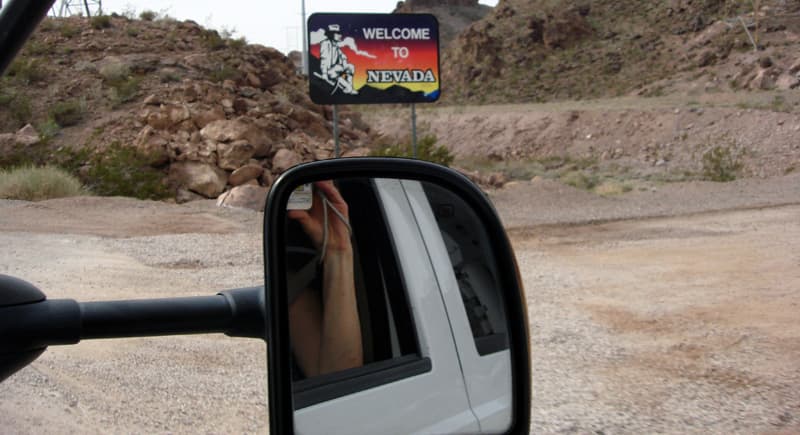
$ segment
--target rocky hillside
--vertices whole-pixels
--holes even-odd
[[[168,19],[136,19],[113,17],[46,19],[0,82],[0,165],[56,162],[73,169],[87,182],[107,194],[125,194],[124,184],[141,184],[130,191],[150,197],[217,198],[222,194],[262,196],[274,177],[298,162],[330,157],[334,149],[329,112],[308,100],[305,80],[297,76],[292,62],[275,49],[248,44],[242,39],[226,38],[191,21],[179,22]],[[342,146],[347,153],[362,153],[370,131],[357,113],[346,111],[340,113]],[[105,182],[116,183],[117,189],[102,187]]]
[[[687,92],[750,89],[790,89],[800,85],[800,1],[762,0],[759,12],[754,14],[751,2],[742,0],[675,0],[652,2],[629,0],[501,0],[490,15],[464,30],[446,52],[443,62],[444,102],[496,103],[501,102],[529,102],[618,96],[633,94],[653,96],[676,92]],[[746,31],[745,26],[758,44],[757,52]]]
[[[492,7],[480,4],[477,0],[406,0],[399,2],[393,13],[427,13],[435,15],[439,23],[440,41],[440,46],[444,49],[466,28],[473,23],[487,16],[491,12]]]

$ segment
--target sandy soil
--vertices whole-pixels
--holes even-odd
[[[432,134],[457,157],[456,164],[466,161],[541,159],[556,156],[595,159],[602,167],[613,167],[622,174],[627,171],[638,175],[677,174],[687,171],[697,172],[702,168],[702,155],[713,146],[725,147],[740,158],[747,174],[761,177],[780,175],[800,169],[800,117],[800,90],[775,92],[713,93],[696,95],[675,95],[656,98],[621,98],[536,104],[430,107],[417,108],[418,135]],[[362,115],[380,134],[408,142],[411,126],[409,109],[371,108]]]
[[[795,433],[800,431],[800,257],[800,184],[796,175],[728,184],[669,184],[654,192],[634,192],[610,199],[546,183],[519,183],[489,194],[510,230],[527,290],[534,366],[533,433]],[[51,297],[89,300],[213,294],[216,290],[256,284],[262,279],[260,215],[254,212],[218,209],[210,201],[176,205],[116,198],[79,198],[30,203],[0,200],[0,272],[31,280]],[[214,336],[87,341],[76,346],[50,348],[41,358],[0,385],[0,426],[5,433],[263,433],[267,428],[265,346],[258,341]]]

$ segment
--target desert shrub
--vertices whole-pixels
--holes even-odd
[[[597,194],[601,196],[613,196],[622,194],[630,191],[634,188],[630,184],[623,182],[615,180],[606,180],[594,187],[593,191]]]
[[[57,29],[57,26],[54,19],[50,17],[45,17],[40,23],[38,27],[38,30],[45,32],[49,32]]]
[[[141,12],[139,16],[140,19],[146,21],[152,21],[157,17],[157,13],[151,10],[146,10],[142,12]]]
[[[92,154],[91,149],[87,147],[81,148],[75,148],[64,146],[51,151],[46,156],[47,161],[67,171],[80,179],[85,178],[81,176],[82,168],[86,167],[91,162]]]
[[[136,77],[130,77],[121,81],[116,81],[110,84],[112,91],[111,97],[112,101],[115,106],[121,104],[131,101],[138,95],[139,87],[141,80]]]
[[[726,182],[735,180],[741,173],[743,166],[740,153],[735,152],[728,146],[717,145],[711,148],[702,155],[702,167],[703,179],[718,182]]]
[[[41,166],[47,164],[47,152],[46,145],[40,141],[40,143],[27,146],[20,144],[16,144],[3,150],[0,154],[0,169],[7,170],[17,167],[28,166]]]
[[[126,80],[130,76],[131,72],[129,66],[120,62],[112,62],[101,66],[98,71],[106,84]]]
[[[44,121],[36,125],[36,130],[40,136],[43,141],[47,141],[54,137],[60,132],[61,126],[52,118],[48,118]]]
[[[0,198],[34,201],[56,198],[83,195],[86,191],[77,178],[61,168],[50,166],[39,167],[25,166],[7,170],[0,170]]]
[[[228,40],[228,46],[233,49],[237,50],[241,49],[247,45],[247,40],[244,36],[239,38],[231,39]]]
[[[114,142],[101,153],[95,153],[89,157],[88,170],[84,171],[83,180],[94,194],[105,196],[125,196],[143,199],[162,199],[172,195],[163,181],[165,175],[160,171],[151,167],[148,156],[141,155],[135,148],[122,145],[118,142]]]
[[[238,69],[228,64],[222,63],[216,68],[212,69],[209,73],[209,80],[216,82],[221,82],[225,80],[236,80],[241,74]]]
[[[202,38],[205,45],[209,50],[219,50],[225,48],[226,46],[225,40],[221,37],[217,31],[208,29],[202,33]]]
[[[111,88],[111,99],[114,106],[131,101],[135,98],[138,93],[141,79],[131,75],[130,69],[126,64],[120,63],[110,63],[100,68],[99,73],[103,78],[104,83]]]
[[[165,83],[178,82],[181,80],[181,77],[177,71],[173,70],[161,70],[158,74],[161,83]]]
[[[441,145],[437,145],[437,137],[434,135],[427,135],[418,140],[417,146],[417,158],[446,166],[448,166],[454,161],[454,156],[447,147]],[[411,143],[408,143],[395,145],[383,146],[370,153],[374,156],[399,157],[413,158],[413,147]]]
[[[18,82],[24,85],[45,81],[48,77],[48,71],[38,59],[31,59],[24,57],[20,57],[9,66],[7,73],[10,77],[14,77]]]
[[[70,39],[80,33],[80,29],[78,27],[66,22],[65,22],[60,25],[59,30],[60,35],[66,39]]]
[[[597,186],[599,181],[595,175],[588,175],[582,171],[570,171],[561,175],[560,179],[563,183],[582,190],[591,190]]]
[[[8,88],[0,88],[0,108],[7,110],[13,119],[21,126],[27,123],[29,123],[33,115],[33,109],[29,98],[24,94]]]
[[[64,127],[72,126],[77,124],[82,120],[85,113],[85,102],[73,99],[56,103],[49,109],[49,115],[59,126]]]
[[[39,39],[32,39],[34,38],[28,40],[24,47],[24,52],[26,55],[39,56],[50,54],[54,52],[55,46],[52,44]]]
[[[91,27],[98,30],[112,27],[111,17],[106,15],[99,15],[97,16],[91,17],[90,21]]]

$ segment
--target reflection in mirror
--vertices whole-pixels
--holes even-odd
[[[286,212],[288,301],[295,428],[298,433],[502,432],[511,425],[512,378],[502,294],[498,283],[496,263],[487,236],[476,214],[457,196],[440,186],[418,181],[386,179],[347,178],[314,182],[311,203],[301,207],[294,205]]]

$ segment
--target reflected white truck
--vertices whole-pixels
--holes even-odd
[[[404,311],[391,306],[383,313],[388,319],[387,340],[391,342],[391,358],[321,380],[312,379],[296,381],[293,386],[295,401],[295,431],[301,434],[450,433],[501,433],[509,428],[512,416],[512,373],[503,312],[493,276],[496,270],[487,257],[487,235],[467,206],[448,191],[431,184],[405,180],[377,179],[371,182],[379,212],[385,219],[386,236],[390,239],[383,249],[392,249],[406,298],[385,296],[386,305],[407,303],[410,323],[398,318]],[[416,346],[410,354],[402,349],[403,335],[413,333]],[[351,209],[375,205],[355,204],[349,199]]]

